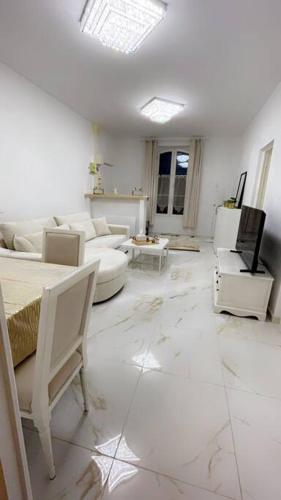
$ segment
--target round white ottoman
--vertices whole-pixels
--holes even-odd
[[[85,248],[85,262],[97,256],[100,260],[100,265],[97,280],[96,290],[94,299],[94,303],[105,301],[115,295],[124,285],[126,281],[126,272],[128,264],[127,256],[122,251],[106,248]]]

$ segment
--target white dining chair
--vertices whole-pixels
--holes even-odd
[[[48,263],[73,266],[80,266],[84,263],[85,243],[85,232],[56,228],[44,228],[43,234],[43,238],[42,261]]]
[[[84,371],[86,364],[86,334],[89,322],[95,289],[99,261],[95,260],[80,267],[63,280],[52,286],[44,288],[41,303],[37,349],[36,353],[28,358],[15,368],[15,373],[21,416],[32,420],[38,431],[44,454],[47,462],[50,479],[56,476],[52,447],[50,425],[51,411],[58,402],[76,375],[79,373],[84,401],[85,413],[88,409],[87,392]]]
[[[32,494],[22,428],[17,393],[13,363],[8,331],[1,285],[0,283],[0,392],[1,396],[0,411],[0,493],[0,499],[10,498],[15,498],[19,500],[32,500]]]

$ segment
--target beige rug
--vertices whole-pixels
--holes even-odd
[[[168,248],[172,250],[187,251],[200,252],[200,247],[198,241],[194,238],[188,237],[190,236],[180,235],[173,235],[168,234],[164,235],[161,235],[161,237],[170,239],[169,243]]]

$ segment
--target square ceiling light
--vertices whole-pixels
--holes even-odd
[[[152,121],[163,124],[170,120],[176,115],[183,110],[184,104],[177,103],[167,100],[155,97],[145,105],[141,109],[141,113]]]
[[[164,17],[166,13],[166,4],[161,0],[88,0],[85,6],[81,19],[81,30],[86,33],[98,39],[102,44],[127,54],[135,52],[141,46],[145,39],[155,27]]]

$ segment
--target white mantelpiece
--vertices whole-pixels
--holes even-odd
[[[147,196],[130,195],[122,194],[106,193],[101,195],[88,193],[84,196],[90,200],[90,206],[92,217],[97,217],[104,216],[108,218],[109,222],[111,217],[135,217],[137,222],[136,228],[136,232],[145,234],[146,223],[147,203],[149,197]]]

